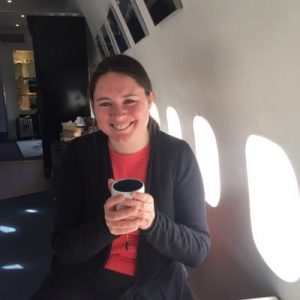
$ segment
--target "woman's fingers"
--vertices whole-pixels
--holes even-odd
[[[120,221],[131,218],[136,218],[138,215],[138,209],[135,207],[129,207],[125,206],[118,209],[114,208],[113,209],[113,210],[106,213],[105,215],[105,219],[108,221]]]
[[[113,178],[109,178],[108,181],[108,187],[111,192],[111,187],[114,182],[114,179]]]
[[[137,230],[139,227],[140,222],[138,218],[134,218],[136,219],[127,219],[119,221],[107,221],[107,223],[106,223],[111,233],[115,235],[126,234],[130,233]]]
[[[152,224],[155,217],[154,200],[152,196],[148,193],[132,192],[133,199],[126,198],[122,195],[117,195],[109,198],[106,202],[104,206],[105,216],[106,223],[111,233],[117,235],[122,234],[126,234],[136,230],[139,228],[144,230],[149,228]]]
[[[139,202],[139,212],[140,226],[139,228],[144,230],[149,228],[152,224],[155,217],[154,199],[153,198],[150,194],[146,193],[143,193],[135,192],[131,195]]]
[[[105,220],[108,227],[111,233],[115,235],[126,234],[134,231],[139,228],[139,221],[138,216],[139,210],[137,201],[130,199],[126,198],[122,195],[117,195],[107,199],[106,203],[104,205]]]

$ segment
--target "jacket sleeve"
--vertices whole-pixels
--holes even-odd
[[[96,217],[86,219],[84,216],[84,201],[86,201],[83,181],[80,175],[80,160],[76,142],[71,142],[66,151],[62,164],[62,169],[59,180],[59,187],[57,193],[55,216],[55,227],[53,237],[53,246],[55,254],[61,263],[67,265],[74,265],[88,260],[97,254],[116,237],[111,235],[104,223],[104,219],[101,213],[96,213]]]
[[[201,264],[207,255],[210,247],[210,237],[206,218],[203,183],[197,161],[190,147],[184,142],[182,147],[175,157],[175,167],[173,171],[173,199],[161,199],[161,201],[174,201],[174,219],[166,215],[159,211],[156,211],[156,216],[151,228],[142,232],[147,240],[155,247],[158,252],[167,257],[182,263],[186,265],[195,267]]]

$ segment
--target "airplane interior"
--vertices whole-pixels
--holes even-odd
[[[196,268],[187,267],[190,284],[198,300],[300,300],[300,137],[300,1],[290,0],[98,0],[30,1],[2,0],[0,4],[0,252],[0,300],[27,300],[36,291],[48,272],[52,253],[51,242],[55,197],[55,176],[60,170],[61,157],[68,141],[85,134],[80,124],[84,120],[91,128],[93,116],[88,97],[88,82],[94,69],[104,57],[122,53],[133,57],[142,63],[152,81],[156,101],[151,108],[151,114],[163,131],[188,142],[196,155],[204,184],[207,218],[211,236],[211,248],[208,256],[202,265]],[[32,154],[24,155],[27,143],[36,142]]]

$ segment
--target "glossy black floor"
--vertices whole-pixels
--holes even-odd
[[[48,272],[52,253],[51,244],[51,236],[53,228],[53,213],[54,201],[50,190],[34,193],[11,198],[0,199],[0,300],[27,300],[38,288]],[[0,143],[0,160],[5,161],[22,159],[18,152],[13,153],[15,145]],[[13,182],[11,188],[14,189]]]
[[[24,300],[29,299],[30,295],[39,287],[48,270],[52,252],[50,243],[53,226],[53,202],[50,190],[38,193],[14,198],[0,200],[0,277],[0,300]]]

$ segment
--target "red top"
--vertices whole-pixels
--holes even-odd
[[[138,230],[127,235],[122,235],[113,241],[110,255],[105,267],[107,269],[134,277],[136,268],[136,261],[139,232]],[[144,182],[146,181],[146,177],[150,150],[150,145],[148,145],[140,151],[130,154],[120,154],[110,149],[110,154],[114,176],[114,179],[117,180],[128,177],[131,178],[136,178]],[[126,240],[128,246],[126,251]]]

